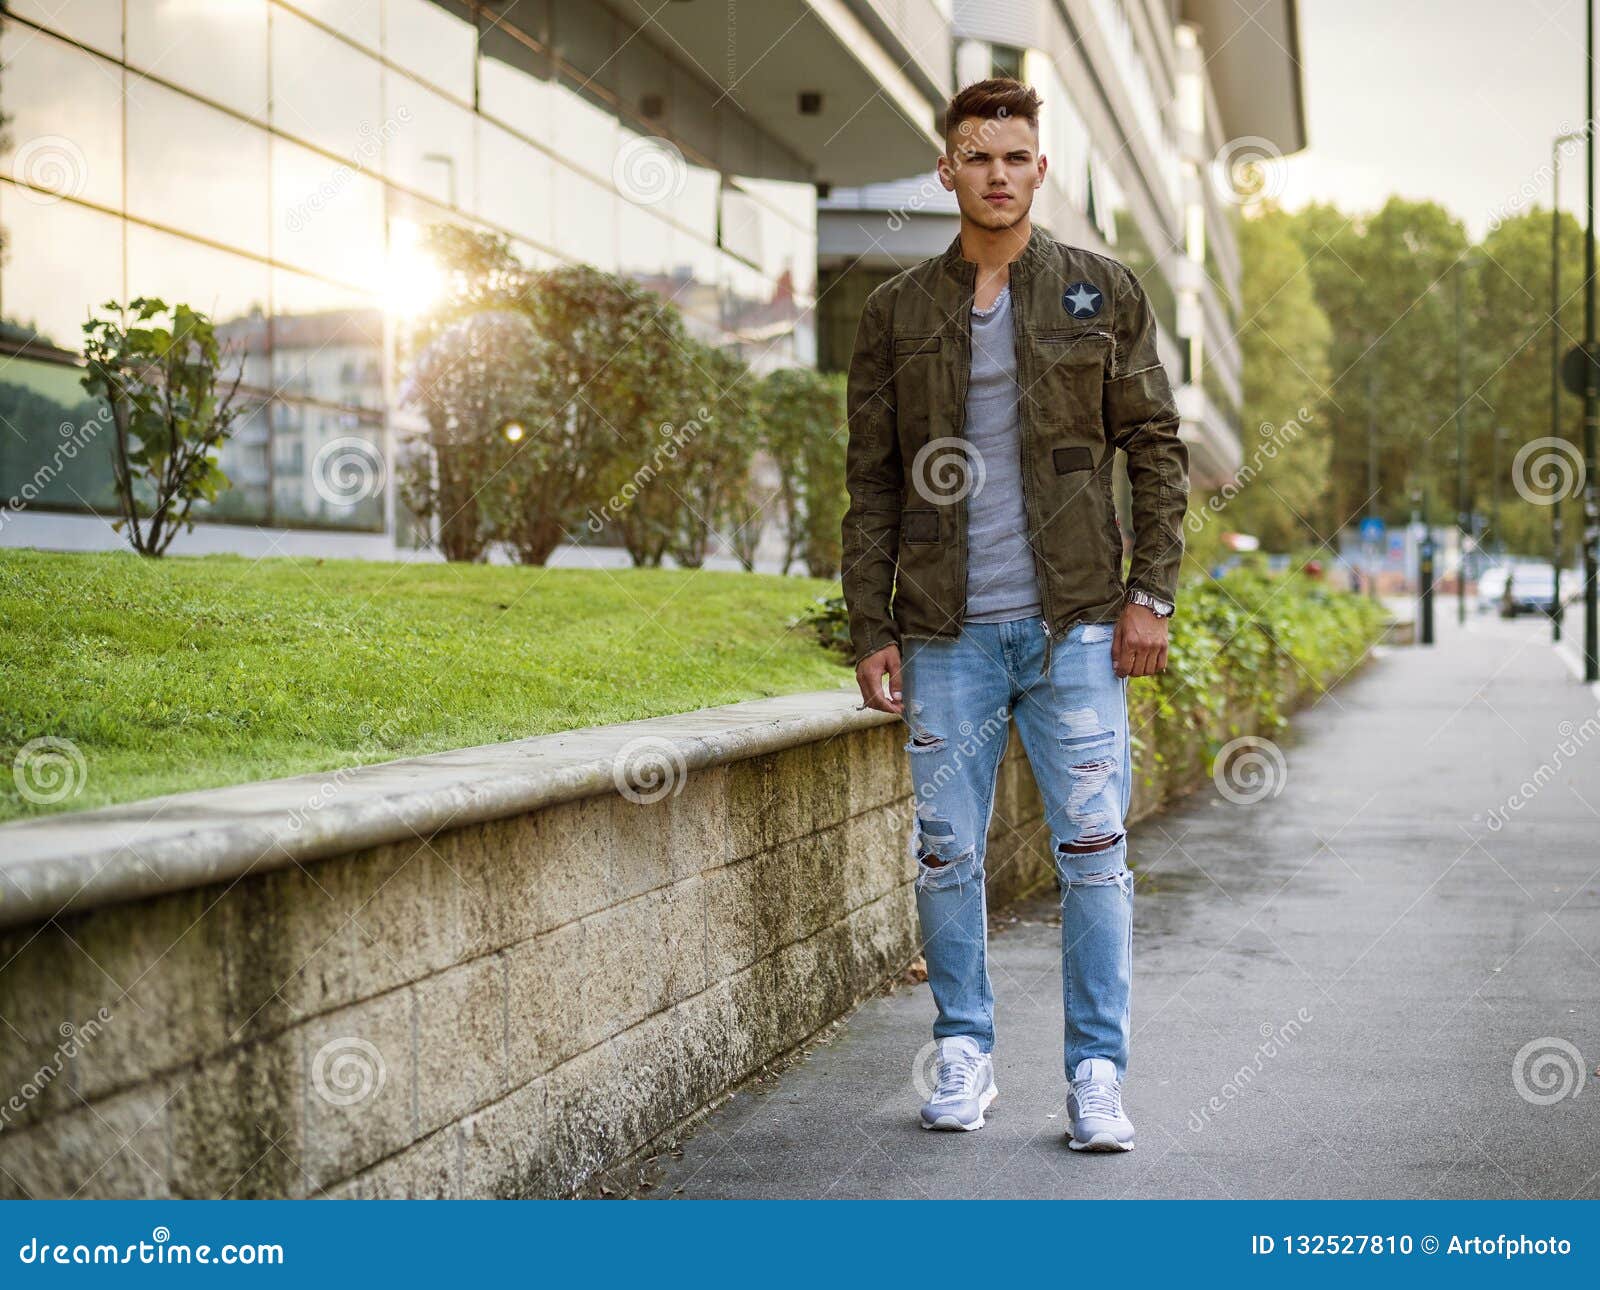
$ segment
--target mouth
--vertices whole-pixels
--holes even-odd
[[[1004,192],[995,192],[993,193],[985,194],[984,199],[989,204],[999,206],[1013,201],[1011,194]]]

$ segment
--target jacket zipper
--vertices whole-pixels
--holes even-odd
[[[1033,551],[1037,576],[1043,607],[1043,629],[1046,641],[1042,671],[1048,676],[1056,635],[1053,630],[1054,616],[1049,593],[1049,578],[1046,563],[1039,554],[1039,547],[1035,540],[1035,525],[1030,484],[1032,448],[1031,433],[1031,419],[1024,411],[1019,400],[1019,417],[1022,428],[1022,477],[1024,488],[1025,505],[1028,515],[1030,547]],[[1097,329],[1083,332],[1066,340],[1064,348],[1075,344],[1088,337],[1112,338],[1109,332]],[[1018,354],[1024,353],[1020,313],[1014,315],[1014,333]]]

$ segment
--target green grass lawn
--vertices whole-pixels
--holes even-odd
[[[736,573],[648,570],[599,571],[226,556],[148,560],[129,554],[65,554],[14,549],[0,554],[0,819],[128,801],[171,792],[367,763],[778,694],[853,683],[851,671],[790,622],[815,596],[837,590],[826,581]],[[82,792],[53,807],[26,801],[9,772],[22,744],[44,735],[72,741],[86,761]]]

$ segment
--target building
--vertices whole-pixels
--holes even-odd
[[[1060,240],[1115,256],[1136,272],[1159,318],[1161,354],[1171,370],[1197,488],[1220,488],[1240,468],[1241,353],[1237,342],[1241,269],[1234,223],[1242,197],[1231,181],[1238,164],[1297,151],[1306,145],[1296,0],[954,0],[952,22],[955,81],[959,86],[993,75],[1014,75],[1036,87],[1042,97],[1041,146],[1050,163],[1033,217]],[[944,250],[957,229],[956,203],[927,168],[917,178],[830,189],[819,202],[819,361],[832,370],[846,365],[862,301],[872,288],[906,265]]]
[[[222,456],[233,485],[173,551],[396,556],[413,536],[386,465],[416,417],[398,402],[397,337],[428,298],[431,268],[416,252],[421,229],[449,220],[504,233],[530,266],[581,261],[633,277],[676,302],[699,335],[738,348],[756,368],[815,361],[816,191],[921,170],[938,146],[933,124],[953,76],[948,3],[931,0],[770,0],[742,5],[581,0],[9,0],[0,7],[0,231],[0,543],[74,549],[118,547],[109,451],[102,442],[63,456],[64,429],[94,427],[75,354],[90,309],[144,294],[206,310],[243,361],[250,412]]]
[[[448,220],[502,232],[530,266],[581,261],[627,275],[675,302],[701,337],[735,348],[758,370],[791,363],[844,366],[865,293],[901,267],[942,250],[956,231],[954,204],[932,174],[940,109],[955,86],[1003,71],[1035,83],[1045,100],[1042,141],[1052,166],[1035,217],[1058,238],[1111,253],[1137,271],[1158,313],[1198,487],[1220,487],[1240,465],[1237,200],[1219,176],[1230,158],[1289,153],[1306,144],[1294,0],[774,0],[728,6],[704,0],[5,0],[0,5],[0,235],[0,543],[82,549],[119,546],[108,451],[101,444],[64,456],[65,429],[93,424],[75,352],[91,308],[148,294],[208,311],[244,361],[249,410],[221,461],[233,484],[173,549],[397,556],[417,541],[387,467],[418,420],[401,402],[400,340],[433,284],[417,240],[427,224]]]

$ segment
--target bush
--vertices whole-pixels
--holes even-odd
[[[228,384],[224,371],[234,357],[220,346],[209,317],[180,303],[169,308],[161,299],[140,297],[122,306],[113,301],[101,307],[116,317],[92,319],[84,324],[85,390],[106,401],[113,429],[113,473],[121,516],[114,527],[127,527],[131,544],[142,556],[161,557],[181,526],[192,530],[191,508],[197,500],[212,501],[229,483],[216,458],[243,409],[235,402],[242,374],[242,362]]]

